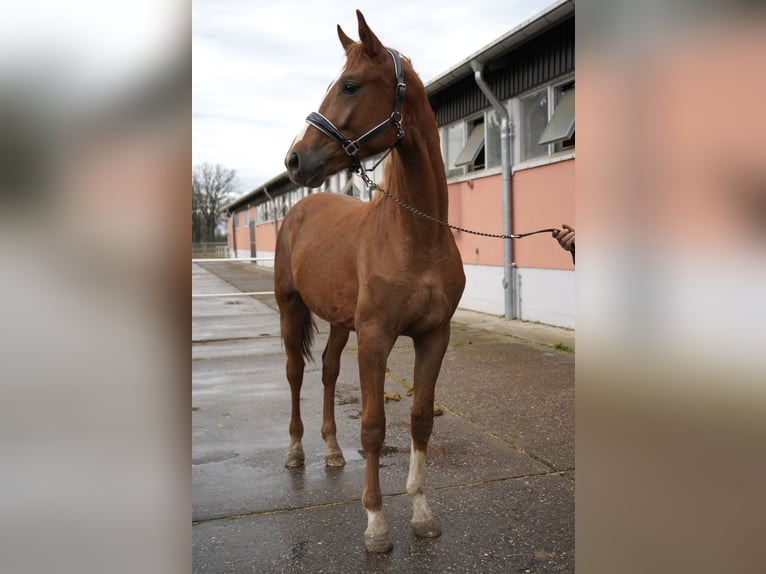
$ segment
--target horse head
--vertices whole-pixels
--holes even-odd
[[[288,151],[285,162],[290,178],[296,183],[310,187],[318,187],[330,176],[344,169],[359,167],[361,160],[378,154],[395,146],[403,135],[401,108],[404,102],[405,91],[403,63],[397,52],[386,48],[369,28],[361,12],[357,10],[359,42],[352,41],[338,25],[338,35],[347,57],[346,63],[336,80],[331,84],[318,110],[308,115],[306,130],[296,138]]]

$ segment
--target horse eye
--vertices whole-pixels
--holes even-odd
[[[358,85],[352,82],[344,82],[342,86],[342,93],[348,95],[354,94],[358,89]]]

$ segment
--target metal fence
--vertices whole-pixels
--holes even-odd
[[[192,257],[204,258],[208,257],[223,258],[229,257],[229,250],[227,242],[199,242],[197,243],[192,243]]]

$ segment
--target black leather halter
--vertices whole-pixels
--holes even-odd
[[[359,171],[362,167],[358,155],[361,147],[392,127],[397,129],[397,144],[405,136],[401,123],[402,118],[401,109],[406,92],[406,86],[404,82],[402,65],[400,56],[396,50],[387,49],[394,62],[395,71],[397,84],[393,110],[389,117],[355,140],[347,139],[330,120],[320,113],[316,112],[311,112],[306,119],[308,123],[336,141],[353,160],[352,171]]]

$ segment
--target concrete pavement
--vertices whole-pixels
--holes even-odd
[[[342,469],[325,469],[321,433],[321,364],[307,364],[302,396],[306,466],[292,471],[282,466],[288,442],[290,400],[273,296],[194,299],[192,304],[193,498],[193,569],[197,573],[252,572],[574,572],[574,353],[574,333],[566,330],[522,323],[461,311],[455,315],[451,342],[437,387],[437,405],[444,413],[436,418],[428,455],[427,478],[429,504],[442,525],[443,536],[429,540],[415,538],[410,529],[411,505],[405,491],[409,445],[409,397],[414,357],[411,340],[402,337],[391,354],[385,392],[403,397],[386,403],[387,432],[381,471],[384,508],[395,548],[385,556],[366,553],[361,539],[367,520],[360,500],[364,478],[364,462],[359,443],[360,396],[356,366],[356,341],[352,335],[344,354],[336,392],[338,437],[348,463]],[[193,293],[271,290],[271,273],[246,263],[213,263],[192,267]],[[321,321],[314,354],[319,357],[328,329]]]

